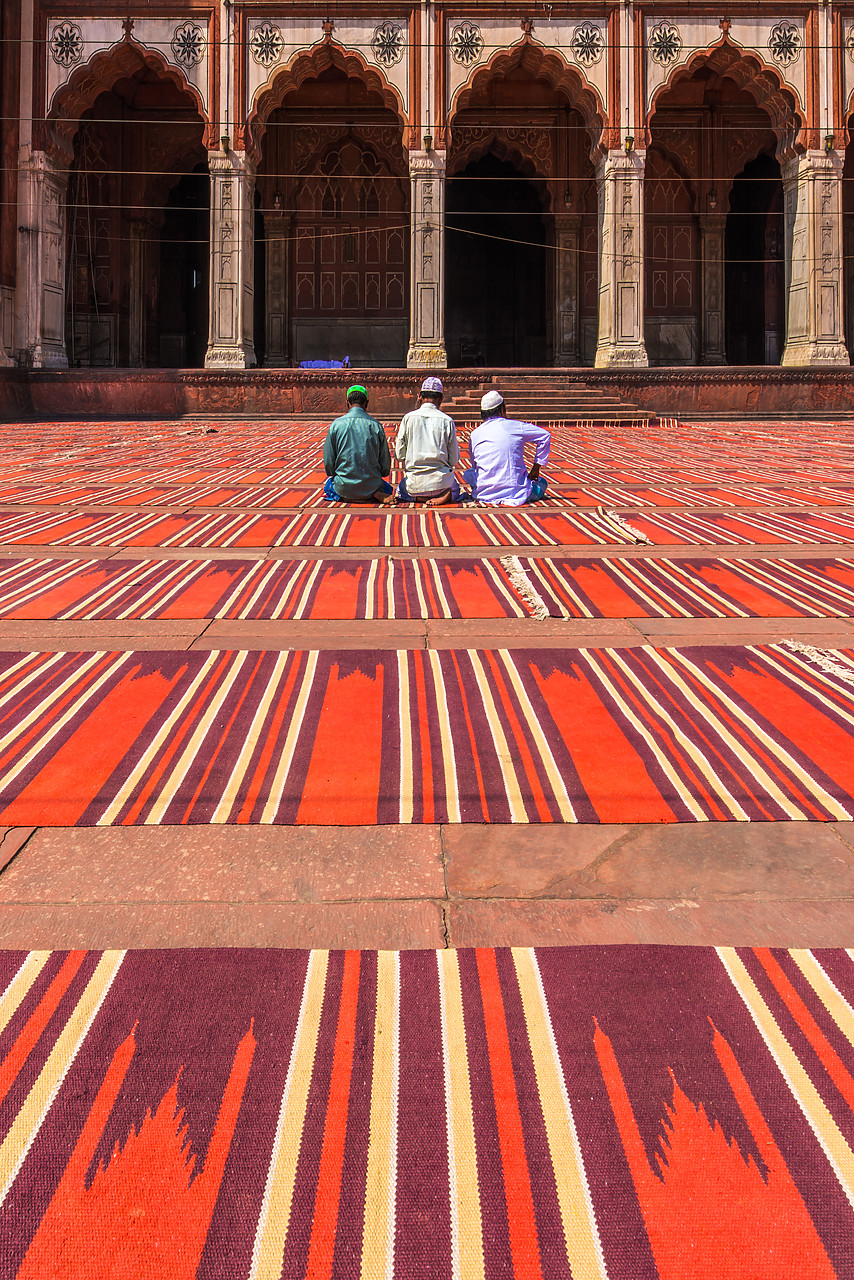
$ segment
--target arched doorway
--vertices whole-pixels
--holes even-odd
[[[735,365],[779,364],[785,339],[782,182],[779,163],[772,155],[763,154],[747,164],[731,186],[725,236],[726,292],[730,303],[726,311],[726,362]]]
[[[140,54],[138,69],[115,80],[81,116],[74,140],[66,207],[67,233],[66,349],[71,366],[144,366],[178,362],[202,366],[207,327],[207,269],[209,225],[204,124],[191,95],[144,62]],[[188,281],[194,281],[191,299],[187,293]]]
[[[157,350],[153,362],[163,367],[182,367],[195,368],[203,366],[208,339],[209,275],[210,178],[206,165],[199,165],[193,173],[183,176],[168,195],[160,236],[160,269],[155,285]]]
[[[776,150],[790,145],[799,121],[795,100],[772,73],[726,39],[675,73],[674,80],[657,94],[649,128],[645,190],[647,347],[650,364],[688,363],[709,364],[779,364],[785,338],[783,244],[781,220],[782,190]],[[678,351],[669,337],[679,336]]]
[[[280,365],[348,357],[355,367],[400,366],[406,363],[409,320],[409,181],[401,124],[379,92],[369,87],[351,65],[333,63],[308,74],[266,118],[257,183],[263,219],[265,250],[266,364]]]
[[[446,330],[448,355],[450,364],[482,364],[494,367],[538,367],[551,363],[548,340],[547,235],[542,198],[536,184],[523,176],[513,165],[490,154],[471,163],[448,182],[446,200]]]
[[[529,42],[494,57],[458,96],[451,111],[446,194],[445,319],[449,363],[531,367],[593,364],[598,336],[598,203],[591,149],[602,137],[601,105],[589,86],[557,55]]]

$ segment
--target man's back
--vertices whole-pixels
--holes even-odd
[[[536,444],[536,462],[543,466],[548,459],[551,437],[548,431],[533,424],[497,417],[488,419],[472,432],[470,440],[471,456],[477,472],[477,500],[493,505],[523,505],[531,496],[531,484],[524,462],[524,447],[527,442]]]
[[[450,485],[454,470],[460,459],[456,430],[453,420],[435,404],[425,401],[416,409],[406,414],[402,420],[396,439],[396,452],[404,468],[407,489],[414,494],[429,493]]]
[[[338,418],[330,425],[324,446],[323,456],[326,473],[333,478],[335,491],[341,498],[351,500],[369,498],[381,487],[382,478],[390,473],[391,465],[390,453],[387,439],[381,424],[358,405],[353,405],[346,414]]]

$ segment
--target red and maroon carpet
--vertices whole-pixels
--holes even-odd
[[[854,819],[854,652],[783,643],[771,646],[619,649],[34,653],[0,654],[0,823],[11,826],[220,823],[343,824],[469,822],[499,823],[844,820]]]
[[[628,947],[415,952],[180,951],[0,953],[0,1270],[21,1280],[394,1280],[843,1280],[854,1268],[854,964],[848,952]]]

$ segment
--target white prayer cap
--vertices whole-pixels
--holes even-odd
[[[498,390],[491,390],[484,395],[481,400],[481,410],[485,412],[494,409],[503,403],[503,396]]]
[[[443,394],[443,386],[442,382],[438,377],[432,376],[428,376],[423,380],[420,391],[435,394]]]

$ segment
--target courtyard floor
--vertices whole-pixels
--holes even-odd
[[[811,947],[850,945],[854,912],[854,428],[829,422],[554,422],[548,500],[524,511],[331,508],[319,496],[322,422],[256,420],[7,424],[0,441],[0,947],[11,948],[239,946],[413,948],[627,942]]]

